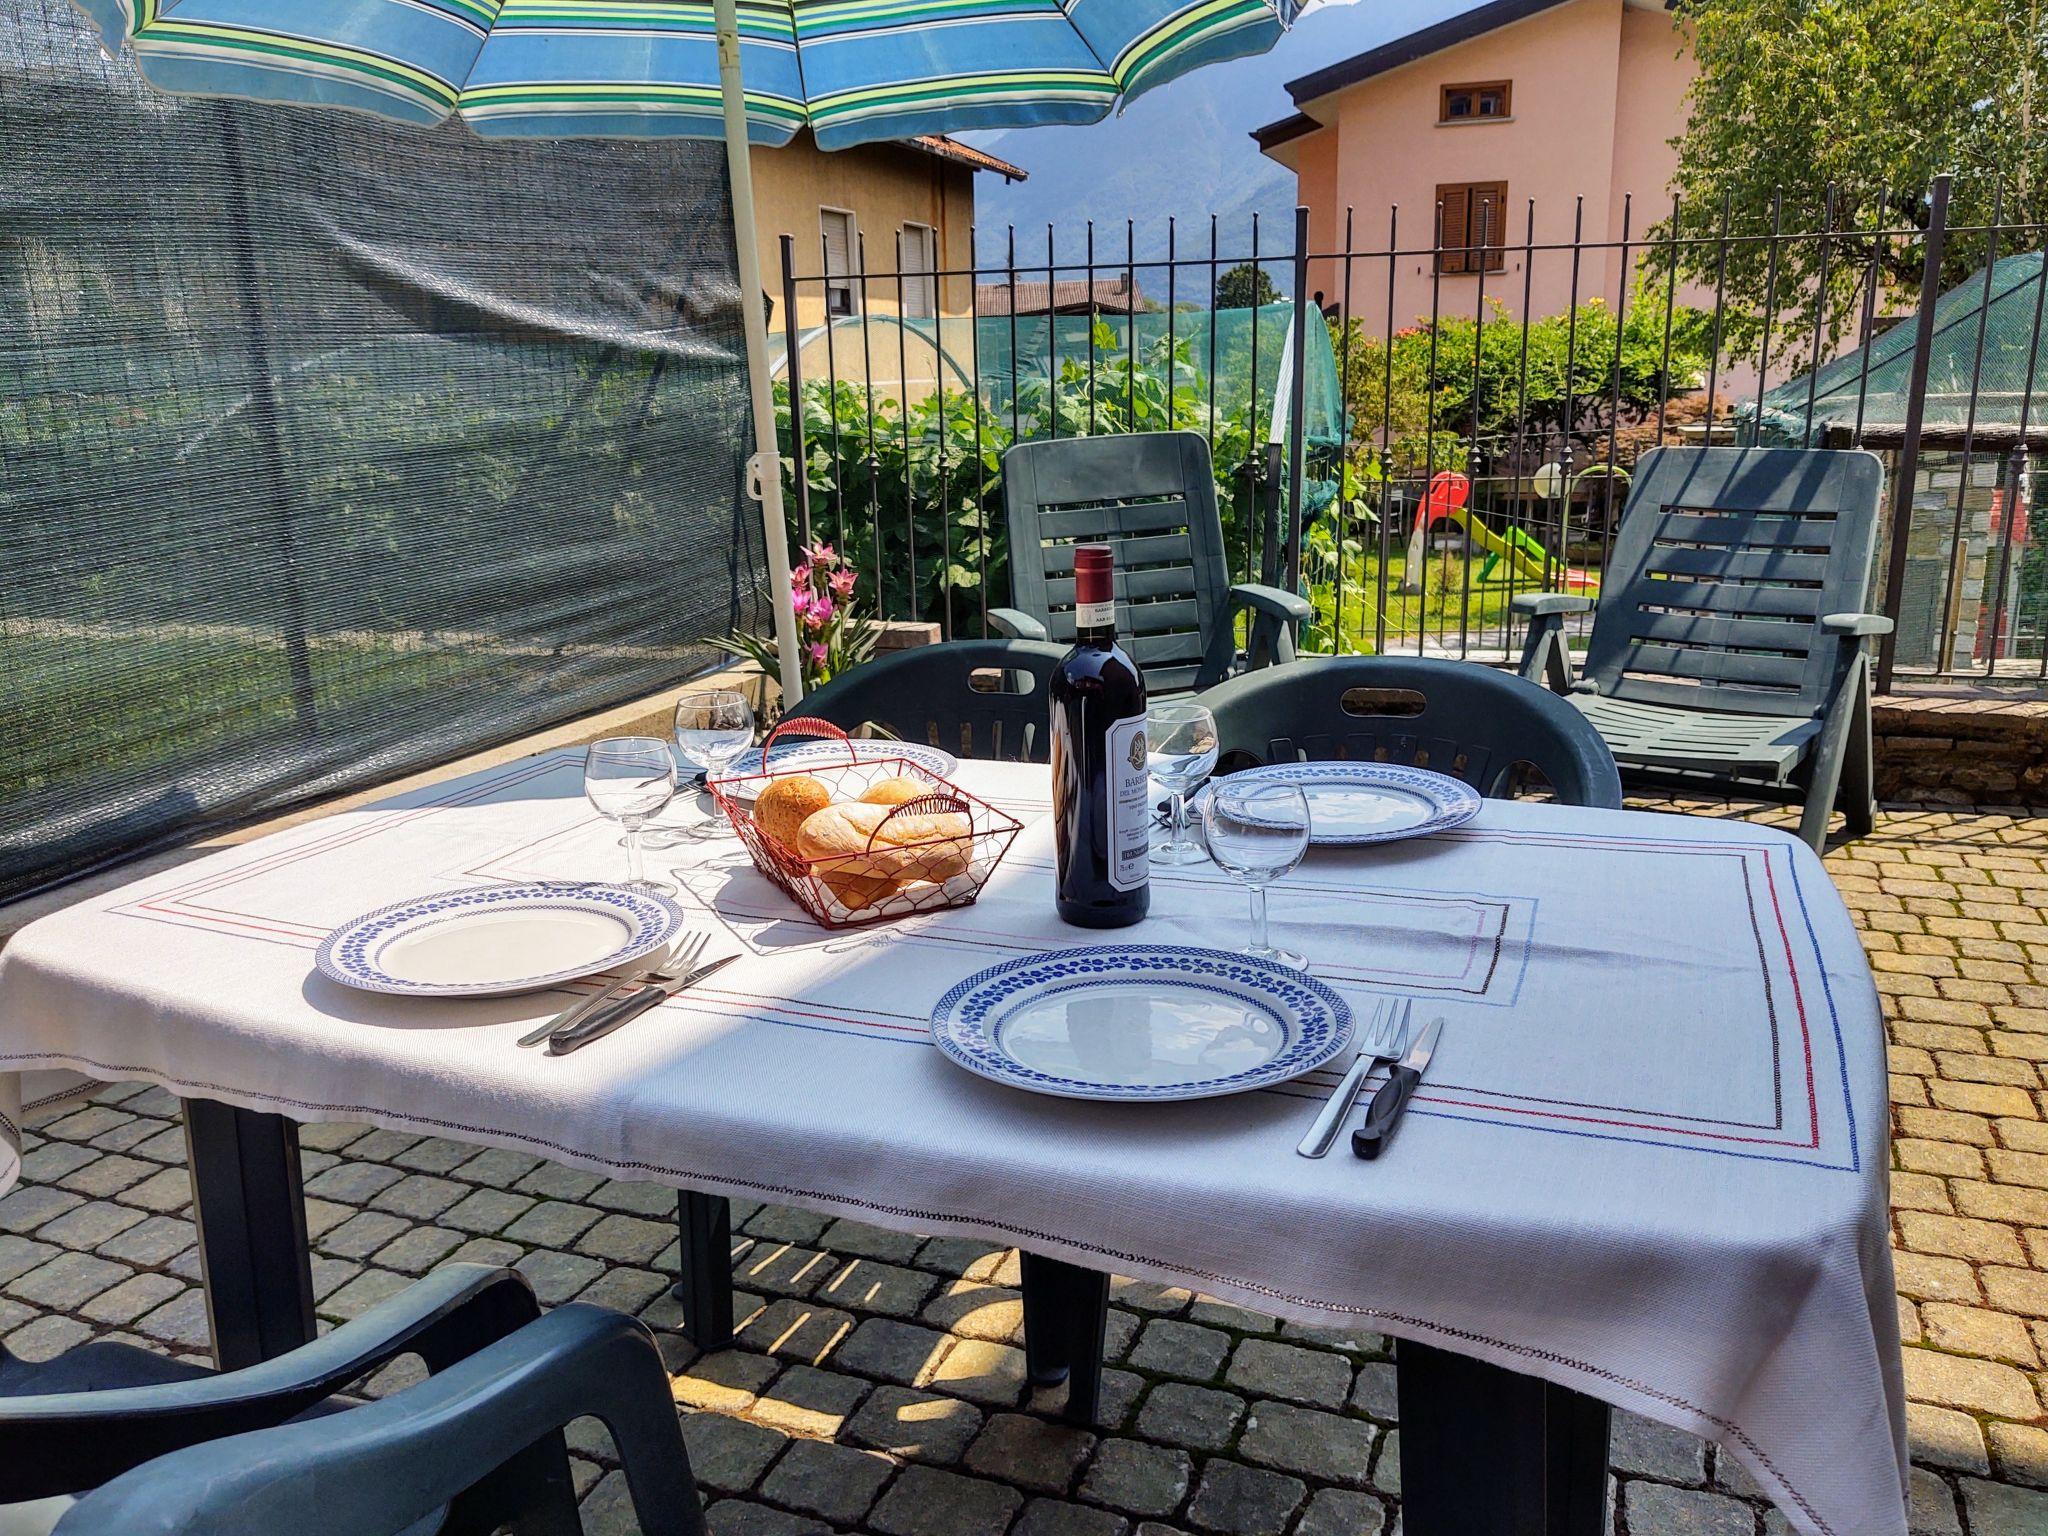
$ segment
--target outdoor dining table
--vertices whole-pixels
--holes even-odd
[[[992,963],[1056,948],[1127,941],[1239,948],[1245,939],[1245,892],[1212,865],[1154,869],[1149,919],[1110,936],[1062,926],[1052,910],[1049,772],[1041,765],[966,762],[956,780],[1026,824],[977,904],[868,927],[820,929],[749,865],[736,839],[692,841],[670,851],[685,911],[736,964],[605,1039],[560,1058],[515,1043],[575,989],[494,999],[424,1000],[346,990],[313,969],[321,937],[353,915],[405,898],[489,882],[617,878],[618,832],[583,800],[580,751],[523,759],[197,859],[31,923],[0,952],[0,1094],[38,1068],[157,1083],[183,1096],[215,1346],[228,1364],[282,1352],[314,1327],[295,1126],[342,1119],[524,1151],[607,1176],[676,1185],[685,1195],[686,1305],[711,1303],[729,1282],[719,1229],[724,1197],[784,1203],[892,1228],[1013,1244],[1068,1275],[1101,1270],[1177,1286],[1286,1318],[1396,1337],[1407,1536],[1592,1532],[1600,1527],[1609,1403],[1720,1442],[1806,1536],[1904,1536],[1905,1429],[1888,1226],[1886,1080],[1877,999],[1855,932],[1818,859],[1790,836],[1743,822],[1492,800],[1462,829],[1374,848],[1318,849],[1273,893],[1273,923],[1359,1015],[1400,997],[1445,1029],[1422,1090],[1384,1157],[1299,1158],[1293,1150],[1347,1062],[1262,1092],[1183,1103],[1101,1104],[1030,1095],[963,1072],[931,1045],[926,1019],[945,990]],[[19,1172],[18,1110],[0,1102],[0,1192]]]

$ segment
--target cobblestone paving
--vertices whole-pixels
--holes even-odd
[[[1178,1290],[1116,1282],[1102,1429],[1084,1433],[1057,1420],[1058,1399],[1026,1391],[1016,1254],[952,1239],[922,1239],[774,1206],[735,1205],[738,1347],[704,1356],[675,1333],[673,1192],[603,1180],[521,1155],[352,1125],[308,1125],[302,1135],[318,1309],[328,1323],[345,1320],[449,1258],[516,1264],[549,1304],[576,1298],[636,1312],[660,1332],[714,1536],[786,1536],[831,1531],[896,1536],[1376,1536],[1399,1527],[1398,1437],[1388,1345],[1378,1336],[1299,1328]],[[1911,1513],[1915,1536],[2048,1536],[2048,916],[2048,813],[1889,812],[1876,833],[1827,860],[1862,930],[1887,1008],[1894,1078],[1894,1228],[1915,1464]],[[29,1137],[23,1184],[0,1201],[0,1340],[21,1357],[41,1358],[98,1335],[194,1354],[207,1344],[176,1099],[161,1090],[123,1083],[45,1122]],[[1774,1536],[1789,1529],[1730,1460],[1691,1437],[1621,1414],[1614,1437],[1616,1536]],[[635,1529],[610,1446],[595,1425],[571,1433],[591,1536]]]

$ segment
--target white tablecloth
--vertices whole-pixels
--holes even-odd
[[[513,1045],[565,995],[436,1003],[346,991],[313,972],[311,953],[330,926],[389,901],[486,880],[617,877],[622,851],[580,795],[580,753],[543,755],[218,853],[31,924],[0,953],[0,1086],[11,1072],[63,1066],[312,1120],[343,1118],[528,1150],[593,1171],[799,1205],[916,1231],[970,1235],[1204,1292],[1302,1320],[1361,1323],[1561,1382],[1724,1444],[1808,1536],[1903,1536],[1903,1400],[1887,1226],[1886,1083],[1877,999],[1851,922],[1814,855],[1791,837],[1743,823],[1493,802],[1464,830],[1376,850],[1316,851],[1272,897],[1275,926],[1363,1016],[1385,994],[1414,996],[1417,1021],[1447,1020],[1437,1059],[1393,1149],[1377,1163],[1292,1153],[1335,1072],[1247,1096],[1179,1105],[1103,1106],[1033,1097],[964,1074],[928,1044],[928,1008],[952,983],[1001,958],[1104,938],[1059,924],[1052,909],[1046,769],[964,763],[959,778],[1028,824],[978,905],[865,930],[821,931],[753,871],[733,841],[676,850],[684,904],[743,960],[611,1038],[563,1059]],[[1208,865],[1153,872],[1152,915],[1130,938],[1236,947],[1244,938],[1245,894]],[[0,1191],[18,1175],[17,1137],[0,1136]]]

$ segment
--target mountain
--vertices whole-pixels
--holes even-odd
[[[1098,264],[1114,267],[1126,257],[1126,220],[1134,221],[1133,243],[1138,261],[1164,258],[1169,216],[1177,220],[1179,256],[1207,255],[1210,215],[1217,215],[1219,250],[1232,262],[1250,254],[1252,214],[1260,215],[1260,250],[1292,250],[1294,174],[1261,154],[1248,135],[1253,129],[1294,111],[1284,83],[1470,8],[1476,0],[1362,0],[1316,7],[1264,55],[1201,68],[1140,98],[1126,112],[1085,127],[1040,127],[961,136],[1029,172],[1020,185],[982,175],[977,184],[977,263],[1001,265],[1009,226],[1014,226],[1019,263],[1046,261],[1046,223],[1054,224],[1054,251],[1063,266],[1081,261],[1089,219],[1094,221]],[[1139,273],[1139,286],[1150,294],[1164,287],[1164,273]],[[1287,274],[1282,266],[1271,273],[1284,292]]]

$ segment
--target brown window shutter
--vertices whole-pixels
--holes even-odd
[[[1500,271],[1504,265],[1506,183],[1490,183],[1474,185],[1471,189],[1471,243],[1479,249],[1474,253],[1484,262],[1485,271]]]
[[[1439,248],[1438,271],[1445,273],[1461,273],[1468,270],[1465,249],[1470,239],[1470,186],[1463,184],[1438,186],[1439,224],[1437,244]]]

